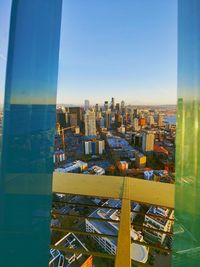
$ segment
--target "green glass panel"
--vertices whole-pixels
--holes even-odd
[[[178,100],[177,123],[176,154],[176,183],[175,206],[175,219],[173,252],[173,266],[190,267],[195,267],[200,266],[200,152],[200,65],[200,0],[179,0],[178,11]]]
[[[14,0],[12,5],[6,81],[4,111],[3,134],[1,153],[0,186],[0,220],[1,266],[11,267],[15,266],[24,267],[48,266],[50,235],[50,216],[52,188],[53,157],[56,108],[56,97],[61,16],[61,0],[50,0],[46,1],[36,0],[32,1],[22,0]]]

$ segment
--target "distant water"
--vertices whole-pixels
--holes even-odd
[[[168,124],[176,124],[176,115],[172,115],[174,116],[166,116],[164,119],[164,121]]]

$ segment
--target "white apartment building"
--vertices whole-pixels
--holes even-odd
[[[86,230],[87,232],[112,235],[116,236],[118,235],[119,225],[119,210],[107,209],[102,206],[102,208],[100,208],[94,211],[90,216],[91,217],[99,218],[116,220],[116,222],[110,222],[106,221],[104,222],[96,220],[90,220],[86,219],[85,221],[86,225]],[[136,261],[143,263],[147,262],[148,256],[148,249],[146,246],[133,243],[131,245],[131,258]],[[116,254],[117,246],[117,239],[98,236],[93,236],[93,237],[96,241],[104,250],[110,254]],[[140,232],[135,231],[132,227],[131,232],[131,236],[133,240],[136,240],[143,241],[143,237]],[[120,206],[120,201],[113,200],[109,200],[108,202],[109,206],[118,207]],[[137,204],[136,207],[138,208]],[[134,213],[133,216],[135,215]]]
[[[166,232],[170,232],[171,230],[172,224],[172,220],[167,219],[169,218],[172,219],[174,215],[174,211],[171,210],[166,208],[156,207],[151,206],[147,212],[145,216],[144,224],[143,225],[150,228],[155,229],[161,230]],[[166,234],[159,232],[148,230],[144,230],[144,236],[145,240],[149,241],[153,243],[158,243],[163,244],[164,241],[166,237]],[[159,217],[154,217],[154,215],[156,215]],[[152,214],[153,216],[153,217],[151,216]]]
[[[95,112],[93,111],[87,110],[84,116],[85,133],[85,136],[96,136],[96,119]]]
[[[147,131],[143,133],[142,140],[142,150],[145,152],[152,152],[154,149],[154,145],[155,135],[153,131]]]

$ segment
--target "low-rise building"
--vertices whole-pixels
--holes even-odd
[[[146,156],[144,154],[140,153],[136,153],[135,156],[136,160],[135,163],[137,168],[144,168],[146,165]]]
[[[166,208],[156,207],[151,206],[147,212],[145,216],[145,219],[143,225],[150,228],[160,230],[167,232],[171,232],[172,222],[171,218],[172,219],[174,215],[174,211],[171,210]],[[164,233],[159,232],[151,230],[152,229],[144,229],[144,239],[149,242],[163,244],[164,241],[166,237],[166,234]],[[157,215],[158,217],[155,216]]]
[[[88,232],[112,235],[118,236],[119,226],[119,210],[107,209],[102,206],[102,208],[100,208],[94,211],[90,216],[92,217],[106,219],[111,219],[117,221],[115,222],[110,222],[106,221],[104,222],[97,220],[90,220],[86,219],[85,221],[86,225],[86,231]],[[144,263],[147,261],[148,257],[148,249],[146,246],[137,244],[132,242],[131,247],[131,258],[136,261]],[[91,238],[94,238],[99,245],[100,246],[107,252],[114,255],[116,254],[117,246],[117,239],[108,238],[106,237],[94,236]],[[134,240],[143,241],[143,236],[140,234],[142,233],[135,231],[132,227],[131,232],[131,238]],[[119,201],[109,200],[108,205],[112,207],[120,207],[121,203]]]
[[[65,165],[64,167],[60,168],[56,168],[55,171],[56,172],[73,173],[80,173],[84,171],[88,168],[88,164],[87,163],[80,160],[77,160],[73,162]]]
[[[91,155],[89,154],[95,155],[97,154],[102,155],[104,153],[105,149],[105,141],[103,140],[89,140],[84,142],[84,151],[85,155]]]
[[[128,169],[128,165],[127,161],[119,161],[117,162],[117,166],[119,170],[120,171],[126,171]]]
[[[80,266],[85,262],[85,258],[82,253],[65,252],[64,254],[60,251],[56,249],[50,249],[50,254],[49,267],[60,266],[67,266],[71,267]],[[69,233],[63,237],[57,242],[56,242],[55,246],[61,246],[65,248],[81,249],[88,251],[87,247],[81,241],[76,235],[72,233]]]
[[[53,162],[56,164],[58,164],[64,161],[65,161],[65,155],[64,151],[60,149],[60,150],[55,151],[53,157]]]
[[[115,161],[119,160],[123,158],[129,158],[134,157],[135,153],[135,149],[123,138],[116,136],[107,136],[106,139],[111,155],[111,156]]]
[[[94,166],[93,166],[87,169],[89,170],[86,171],[82,173],[84,174],[91,174],[100,175],[104,175],[105,174],[105,170],[102,168],[96,165]]]
[[[144,171],[144,179],[147,180],[153,180],[154,176],[154,171],[152,170],[148,171]]]

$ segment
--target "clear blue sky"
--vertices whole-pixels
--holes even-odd
[[[176,103],[177,65],[177,0],[63,0],[63,9],[61,37],[60,62],[58,89],[58,103],[82,104],[84,99],[88,99],[93,103],[101,103],[105,100],[109,100],[113,95],[118,102],[124,99],[126,103],[141,104],[165,104]],[[1,93],[4,82],[4,75],[8,26],[8,20],[10,4],[11,0],[0,0],[0,87]]]

